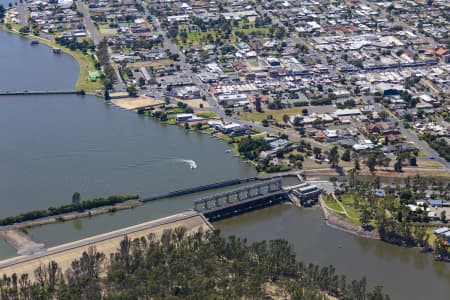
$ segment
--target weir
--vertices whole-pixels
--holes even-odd
[[[276,178],[267,181],[244,187],[202,198],[198,200],[194,201],[194,210],[204,215],[208,220],[212,221],[228,217],[245,212],[256,209],[272,205],[288,200],[287,196],[288,190],[284,190],[282,186],[282,178]]]

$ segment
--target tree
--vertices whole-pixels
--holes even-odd
[[[341,160],[342,160],[347,162],[351,160],[351,154],[349,149],[346,149],[343,154],[342,153]]]
[[[402,172],[402,162],[400,158],[399,157],[394,165],[394,170],[397,172]]]
[[[142,77],[140,77],[138,81],[140,87],[141,87],[145,86],[146,82],[144,78]]]
[[[417,166],[417,161],[415,156],[413,156],[408,160],[410,161],[410,165],[413,166]]]
[[[75,192],[74,194],[73,192],[72,199],[72,204],[77,207],[81,206],[80,205],[81,196],[79,192]]]
[[[446,212],[445,210],[441,211],[440,218],[440,219],[442,223],[446,223],[447,221],[446,216]]]
[[[321,148],[315,147],[313,149],[313,153],[316,159],[319,159],[319,157],[322,151]]]
[[[368,158],[367,163],[367,165],[370,171],[373,172],[375,171],[375,166],[376,168],[377,162],[376,157],[374,155],[370,155]]]
[[[187,122],[184,123],[184,128],[185,130],[189,130],[190,128],[189,123]]]
[[[367,226],[371,218],[371,216],[370,211],[366,208],[364,208],[361,213],[360,217],[360,221],[363,227]]]
[[[104,91],[104,99],[106,100],[110,100],[110,96],[109,91],[110,90],[106,89]]]
[[[330,151],[328,156],[329,158],[330,163],[332,168],[334,168],[338,166],[339,162],[339,155],[337,146],[333,146]]]
[[[288,123],[290,119],[288,115],[284,114],[286,115],[283,115],[283,119],[284,123],[288,124],[286,123]]]
[[[130,84],[127,88],[127,91],[130,97],[137,97],[138,93],[137,95],[137,90],[135,85],[134,84]]]

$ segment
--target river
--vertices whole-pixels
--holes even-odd
[[[254,176],[255,169],[226,153],[226,143],[192,132],[186,132],[174,126],[163,126],[151,119],[110,106],[96,97],[68,95],[64,96],[42,96],[0,97],[0,198],[1,204],[0,217],[32,209],[39,209],[70,202],[72,193],[78,190],[84,198],[114,194],[137,193],[148,196],[168,191],[233,178]],[[226,235],[232,234],[247,238],[252,241],[285,237],[293,244],[301,260],[323,265],[334,264],[338,272],[352,279],[366,276],[370,285],[382,284],[393,299],[447,299],[450,292],[450,265],[433,262],[430,255],[422,255],[415,249],[407,249],[357,237],[328,228],[322,221],[322,215],[318,209],[301,209],[287,205],[281,205],[214,223]],[[74,60],[66,55],[53,55],[50,49],[41,45],[32,47],[26,40],[0,31],[0,61],[2,68],[0,75],[0,89],[32,89],[73,88],[78,69]],[[40,227],[29,231],[34,240],[44,242],[50,246],[167,215],[190,208],[195,195],[153,202],[141,207],[108,215]],[[0,241],[0,258],[13,255],[13,249]],[[184,160],[194,160],[199,168],[192,170]],[[31,67],[23,61],[31,61],[37,64]]]
[[[383,285],[392,299],[418,299],[447,299],[450,291],[450,268],[448,264],[434,262],[431,255],[420,254],[417,249],[409,249],[387,244],[380,241],[360,238],[331,228],[325,225],[320,208],[303,209],[285,204],[213,223],[225,235],[235,235],[252,241],[267,240],[279,238],[285,238],[294,246],[299,259],[305,262],[311,262],[322,265],[334,265],[338,273],[344,274],[350,279],[356,279],[366,277],[370,286]]]

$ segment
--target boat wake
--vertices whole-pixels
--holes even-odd
[[[193,160],[180,159],[177,161],[179,161],[186,164],[192,169],[196,169],[197,167],[197,165],[195,161]]]

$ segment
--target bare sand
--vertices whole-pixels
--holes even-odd
[[[126,98],[110,100],[112,101],[110,102],[122,108],[129,110],[134,110],[145,107],[157,106],[164,105],[165,101],[152,98],[145,96],[139,96],[141,97],[133,98]]]
[[[195,109],[199,109],[201,103],[203,106],[203,108],[209,108],[210,106],[208,102],[201,99],[191,99],[189,100],[179,100],[179,101],[184,103]]]
[[[172,65],[179,65],[179,62],[174,61],[169,59],[161,59],[159,60],[145,61],[132,63],[128,64],[128,67],[132,68],[149,67],[167,66]]]

